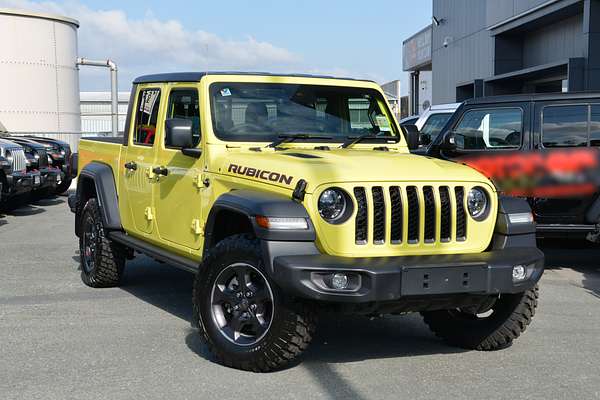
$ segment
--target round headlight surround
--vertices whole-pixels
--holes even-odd
[[[322,219],[331,224],[337,225],[346,222],[352,214],[353,210],[353,203],[351,198],[345,190],[337,187],[329,187],[321,192],[317,201],[317,209]]]
[[[481,221],[485,220],[488,216],[490,212],[490,197],[488,191],[483,188],[479,186],[477,186],[470,189],[467,195],[467,210],[470,217],[476,221]],[[475,208],[476,212],[472,212]]]

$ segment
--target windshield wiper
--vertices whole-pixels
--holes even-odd
[[[380,136],[373,134],[367,134],[359,136],[352,136],[348,137],[346,141],[339,148],[348,148],[365,140],[383,140],[387,141],[394,140],[395,144],[399,142],[399,136],[390,135]]]
[[[285,143],[291,142],[297,140],[308,140],[312,139],[325,140],[332,139],[332,136],[317,135],[309,134],[286,134],[282,135],[279,135],[277,140],[274,141],[266,147],[271,148],[275,148]]]

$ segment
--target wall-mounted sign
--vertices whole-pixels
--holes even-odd
[[[417,69],[417,68],[431,63],[432,55],[432,26],[430,25],[410,38],[403,42],[403,71],[411,71]]]

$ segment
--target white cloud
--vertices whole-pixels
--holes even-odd
[[[188,30],[177,20],[162,20],[150,13],[139,19],[130,18],[123,10],[94,10],[74,0],[68,0],[61,2],[42,2],[38,3],[26,0],[0,0],[0,7],[22,9],[60,14],[78,19],[80,23],[79,36],[79,55],[89,58],[112,59],[118,64],[121,75],[120,80],[125,83],[137,75],[154,72],[215,69],[230,70],[250,70],[292,68],[301,62],[300,56],[288,50],[250,36],[240,39],[226,39],[215,34],[200,30]],[[85,77],[99,77],[101,72],[82,69],[82,88],[86,87]],[[128,85],[122,83],[122,88]]]
[[[233,39],[225,38],[210,32],[186,29],[178,20],[164,20],[149,12],[138,18],[131,17],[121,10],[104,10],[92,9],[76,0],[67,0],[36,2],[29,0],[0,0],[0,8],[11,8],[53,13],[74,18],[80,21],[78,36],[80,56],[92,59],[111,59],[116,62],[119,68],[119,85],[121,90],[128,90],[130,82],[137,76],[150,73],[177,71],[236,70],[308,73],[370,79],[380,82],[384,81],[380,75],[367,72],[335,67],[315,67],[314,63],[289,50],[250,36]],[[80,85],[82,90],[109,90],[108,74],[106,70],[95,68],[82,68],[80,74]],[[326,60],[320,60],[319,65]]]

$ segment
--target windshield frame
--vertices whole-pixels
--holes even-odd
[[[224,135],[217,128],[215,113],[216,106],[215,86],[252,84],[303,86],[311,86],[327,88],[353,89],[374,95],[380,110],[387,119],[390,126],[391,131],[381,131],[380,134],[391,135],[398,137],[397,142],[388,145],[397,146],[405,146],[404,137],[395,117],[392,112],[382,90],[376,83],[367,81],[349,81],[320,78],[310,78],[292,79],[280,77],[267,80],[263,77],[243,78],[232,76],[232,79],[221,79],[207,80],[205,88],[208,99],[206,103],[212,136],[220,142],[227,143],[250,143],[255,144],[270,143],[280,135],[287,135],[287,131],[277,132],[270,136],[242,135],[238,137],[230,135]],[[333,139],[303,139],[293,143],[342,143],[355,134],[349,131],[347,136],[335,135]],[[307,129],[307,134],[318,134],[330,136],[331,132],[312,131]],[[364,140],[361,144],[375,144],[382,145],[381,140]]]

